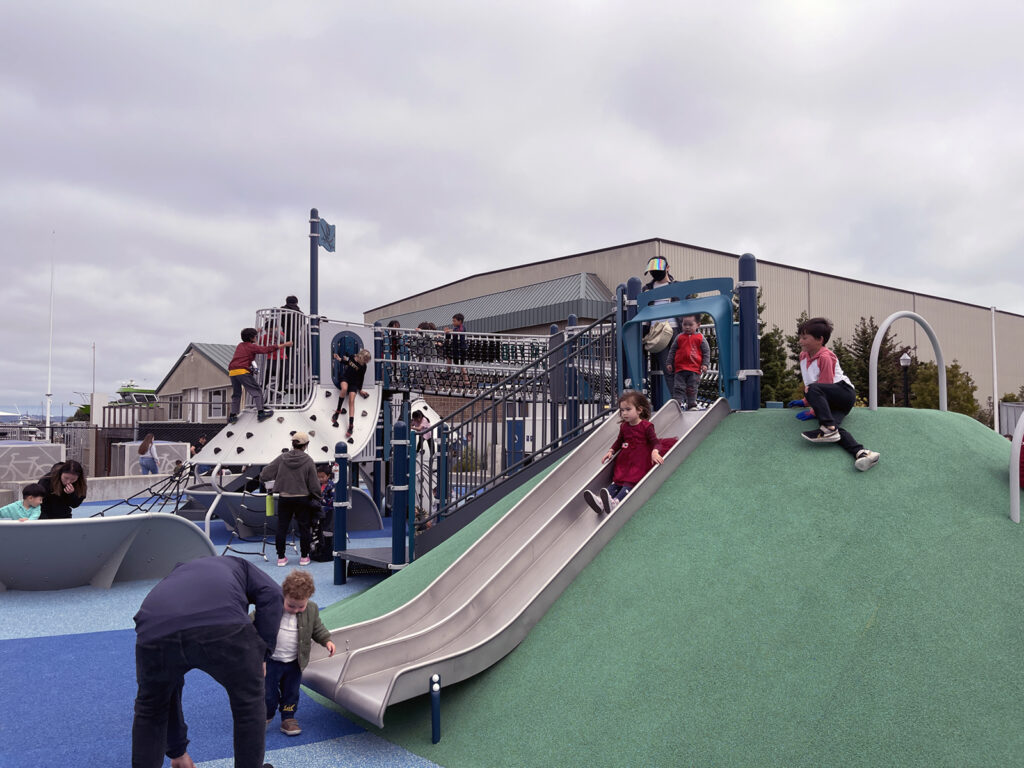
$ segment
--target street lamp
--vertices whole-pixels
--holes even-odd
[[[900,357],[899,361],[903,371],[903,381],[904,403],[904,407],[909,407],[909,367],[911,363],[911,357],[906,351]]]

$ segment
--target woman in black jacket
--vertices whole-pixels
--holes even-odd
[[[81,464],[73,459],[54,466],[50,474],[40,479],[39,483],[46,492],[41,509],[40,519],[67,519],[72,517],[72,509],[77,507],[85,500],[87,492],[87,483],[84,470]]]

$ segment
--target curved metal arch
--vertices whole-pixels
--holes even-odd
[[[869,410],[877,410],[878,377],[877,368],[880,349],[883,337],[890,326],[895,320],[906,317],[912,319],[920,325],[931,341],[935,353],[938,372],[939,406],[940,411],[948,411],[946,374],[944,360],[940,346],[934,331],[925,319],[912,311],[898,311],[889,316],[881,325],[874,339],[870,355],[869,372]]]
[[[1009,473],[1010,509],[1010,518],[1015,523],[1020,523],[1020,500],[1021,490],[1019,486],[1019,472],[1022,441],[1024,441],[1024,413],[1018,419],[1012,436]]]

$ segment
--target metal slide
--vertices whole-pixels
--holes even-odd
[[[651,471],[610,515],[596,514],[581,497],[584,489],[596,490],[611,483],[612,466],[599,463],[617,435],[619,420],[611,417],[415,598],[384,616],[332,631],[332,638],[338,650],[332,659],[316,644],[302,683],[380,728],[387,706],[428,692],[430,676],[438,673],[443,686],[464,680],[491,666],[517,646],[567,586],[636,511],[730,411],[728,402],[720,398],[709,410],[685,412],[672,400],[652,417],[659,438],[677,437],[662,466]]]

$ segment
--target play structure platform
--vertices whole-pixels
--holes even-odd
[[[432,583],[408,603],[379,618],[334,630],[331,637],[338,650],[332,659],[317,645],[302,683],[381,728],[387,706],[428,692],[435,674],[444,686],[469,678],[497,662],[516,647],[575,577],[697,446],[731,412],[727,400],[719,399],[707,410],[684,411],[672,400],[652,417],[659,438],[676,438],[662,466],[654,468],[610,514],[596,514],[581,496],[586,488],[594,491],[611,483],[612,463],[601,465],[601,458],[618,434],[619,419],[610,417]]]

